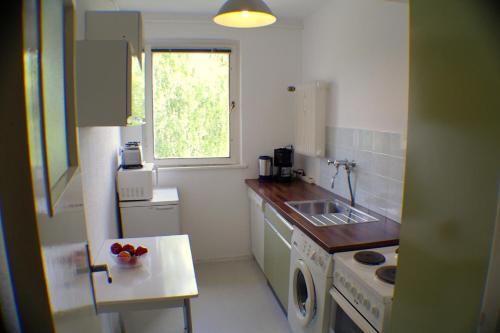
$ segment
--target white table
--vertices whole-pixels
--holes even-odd
[[[187,333],[192,333],[192,326],[190,304],[190,299],[199,295],[198,291],[188,235],[115,239],[105,240],[94,264],[107,264],[113,282],[109,284],[105,272],[92,274],[93,278],[96,308],[98,313],[134,311],[173,307],[183,307]],[[128,243],[136,247],[140,245],[148,248],[148,252],[140,268],[121,268],[113,259],[109,248],[116,241],[124,245]]]

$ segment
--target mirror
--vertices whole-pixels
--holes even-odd
[[[49,211],[52,216],[55,204],[68,184],[78,165],[76,130],[75,124],[74,83],[74,22],[72,2],[66,0],[40,1],[40,69],[43,118],[43,137],[45,149],[44,156],[46,167],[47,191],[49,195]]]

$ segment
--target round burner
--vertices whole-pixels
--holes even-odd
[[[378,268],[376,271],[376,276],[383,281],[390,284],[395,284],[396,272],[396,266],[385,266]]]
[[[381,254],[377,252],[373,251],[361,251],[356,253],[355,252],[354,259],[358,262],[368,265],[377,265],[385,262],[385,257]]]

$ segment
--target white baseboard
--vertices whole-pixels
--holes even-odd
[[[253,259],[253,255],[250,254],[248,255],[234,257],[214,258],[201,259],[197,259],[195,260],[195,264],[212,263],[228,262],[233,261],[240,261]]]

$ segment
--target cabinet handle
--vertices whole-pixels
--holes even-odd
[[[91,261],[90,251],[88,243],[85,245],[87,256],[87,262],[90,272],[90,273],[101,272],[106,272],[107,278],[108,283],[111,284],[112,282],[112,278],[109,270],[107,264],[103,264],[97,265],[92,264]],[[93,292],[94,297],[95,297],[95,294],[93,279],[91,279],[92,290]],[[94,303],[95,305],[95,298],[94,298]]]
[[[272,211],[285,226],[291,231],[293,231],[293,226],[278,213],[274,208],[269,205],[270,210],[272,210]]]
[[[269,227],[281,240],[288,248],[289,249],[291,250],[291,246],[289,242],[281,235],[275,227],[275,226],[270,223],[266,218],[265,221]]]
[[[153,209],[161,211],[170,210],[174,209],[174,207],[150,207]]]

